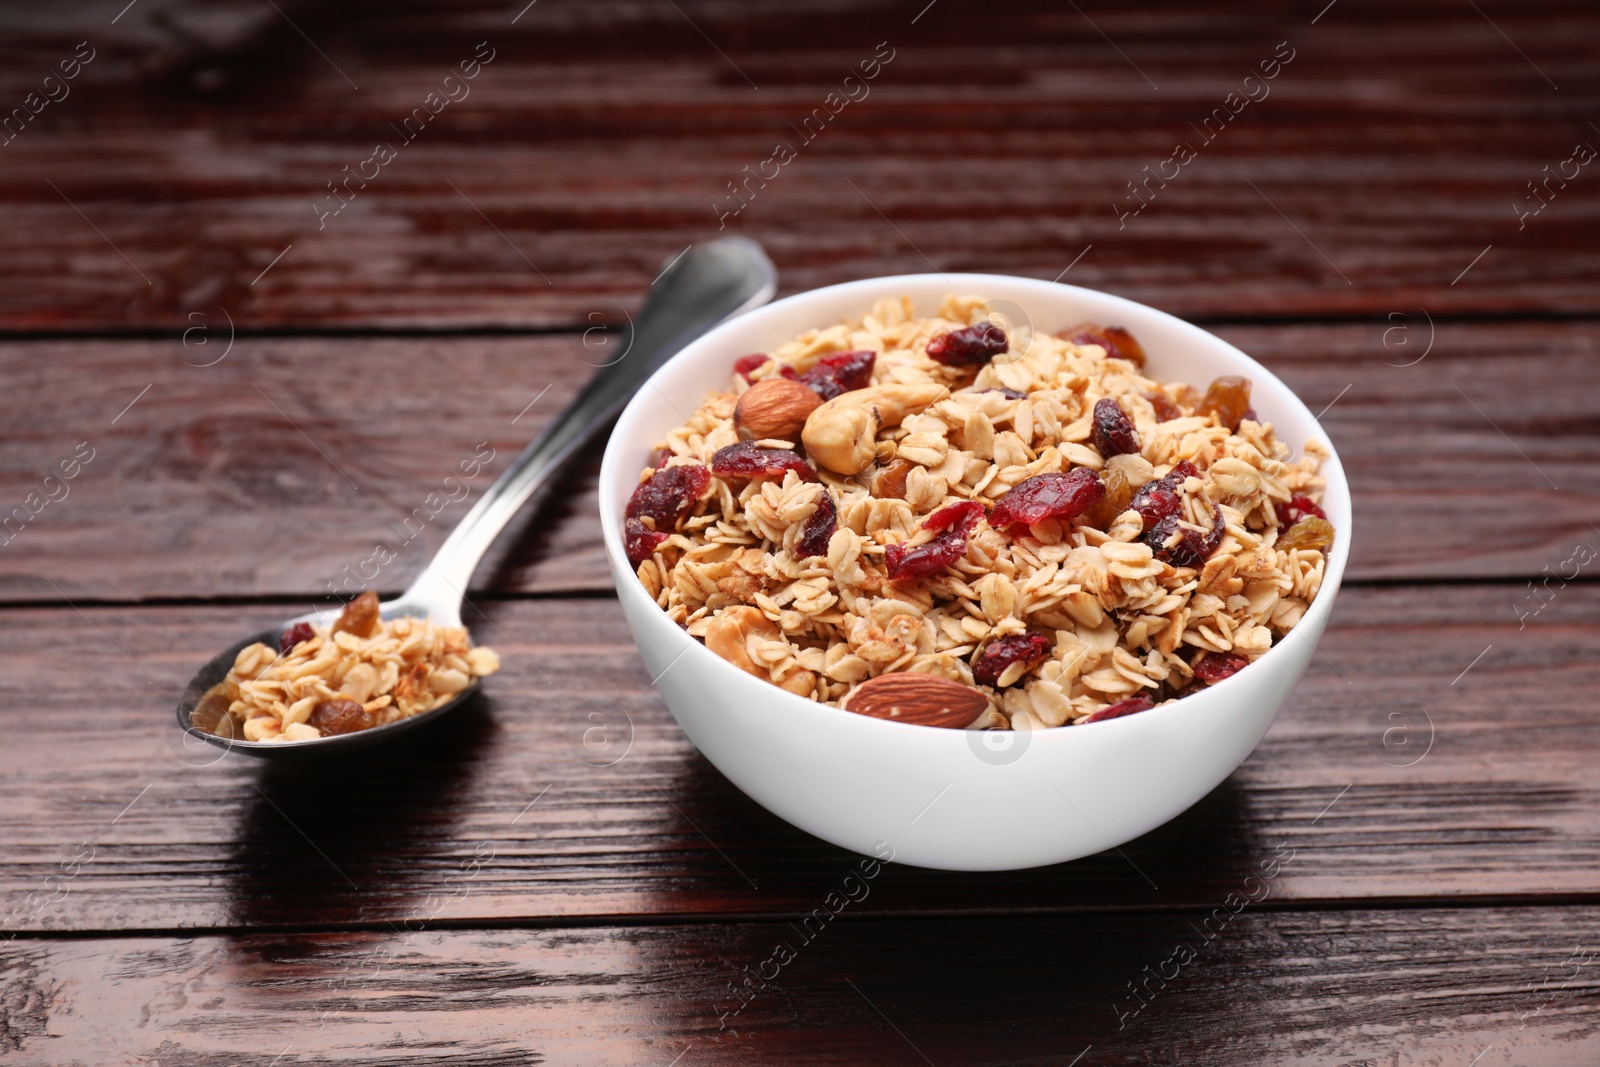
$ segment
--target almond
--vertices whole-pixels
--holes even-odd
[[[762,440],[773,439],[797,442],[809,416],[822,402],[820,397],[808,387],[798,382],[776,377],[755,382],[738,400],[734,414],[735,427],[742,440]]]
[[[988,697],[980,690],[940,676],[921,672],[894,672],[870,679],[849,692],[841,703],[842,709],[860,714],[918,725],[963,729],[976,720],[989,706]]]

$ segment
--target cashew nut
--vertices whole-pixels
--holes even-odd
[[[707,648],[745,672],[774,683],[787,690],[802,696],[810,696],[815,684],[815,675],[810,671],[799,667],[780,678],[775,678],[769,670],[755,661],[750,654],[750,639],[781,640],[782,634],[778,627],[757,608],[746,605],[737,605],[724,609],[715,616],[706,631],[705,640]]]
[[[808,416],[801,438],[812,461],[840,474],[855,475],[870,466],[875,458],[877,434],[885,427],[898,426],[905,417],[917,413],[949,396],[948,388],[934,383],[905,384],[885,383],[842,394],[824,403]]]
[[[756,633],[765,638],[775,638],[779,636],[778,628],[755,607],[741,605],[727,608],[716,615],[708,626],[705,637],[706,647],[745,672],[764,677],[768,673],[755,664],[747,649],[747,639]]]

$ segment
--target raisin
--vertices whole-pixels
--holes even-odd
[[[826,554],[830,540],[837,529],[837,506],[825,485],[818,496],[816,510],[803,523],[795,544],[794,554],[796,558],[802,559]]]
[[[772,358],[762,352],[743,356],[735,360],[733,367],[735,373],[749,381],[752,374],[767,363]]]
[[[1227,653],[1207,652],[1194,666],[1194,675],[1209,686],[1233,675],[1249,664],[1249,660],[1243,656]]]
[[[1081,523],[1103,531],[1108,529],[1118,516],[1128,509],[1132,496],[1132,489],[1124,473],[1118,468],[1109,468],[1100,475],[1105,492],[1100,501],[1084,512],[1080,519]]]
[[[843,393],[865,388],[870,384],[876,356],[876,352],[869,350],[858,350],[831,354],[823,357],[809,370],[799,376],[798,380],[818,394],[825,402]]]
[[[1144,366],[1147,358],[1141,344],[1125,328],[1118,326],[1102,326],[1092,323],[1082,323],[1062,333],[1061,337],[1079,345],[1098,345],[1106,350],[1108,357],[1122,359],[1140,367]]]
[[[907,460],[898,457],[887,466],[882,468],[872,481],[871,490],[876,497],[883,499],[894,498],[905,499],[907,476],[916,465]]]
[[[309,725],[315,727],[325,736],[350,733],[372,728],[375,724],[373,716],[354,700],[340,698],[322,702],[316,705],[308,718]]]
[[[924,521],[922,529],[937,533],[933,540],[913,548],[895,542],[885,547],[888,574],[891,579],[927,577],[938,573],[964,556],[970,538],[984,512],[983,504],[973,501],[962,501],[936,511]]]
[[[781,477],[788,471],[794,471],[807,481],[818,480],[814,468],[796,452],[786,449],[762,448],[752,441],[742,441],[718,450],[711,459],[711,471],[721,478],[748,479],[759,477]]]
[[[1130,506],[1141,513],[1147,528],[1169,515],[1176,514],[1181,504],[1175,493],[1191,477],[1199,477],[1199,472],[1189,461],[1185,460],[1175,465],[1168,474],[1160,479],[1147,482],[1132,498]]]
[[[1027,532],[1026,528],[1047,518],[1071,520],[1101,500],[1106,490],[1096,472],[1089,468],[1078,468],[1068,473],[1047,473],[1028,478],[1007,492],[996,504],[990,518],[990,524],[997,528],[1006,528],[1014,538]]]
[[[1326,513],[1317,503],[1302,495],[1295,495],[1287,502],[1280,502],[1274,505],[1280,527],[1286,529],[1293,526],[1303,518],[1310,516],[1327,519]]]
[[[1141,450],[1138,437],[1133,424],[1118,402],[1114,398],[1106,397],[1096,402],[1093,412],[1092,440],[1097,450],[1106,458],[1118,455],[1137,453]]]
[[[1016,400],[1023,400],[1028,399],[1029,394],[1023,391],[1007,387],[992,387],[980,391],[985,393],[994,392],[998,392],[1009,399]]]
[[[1213,504],[1213,526],[1205,533],[1180,526],[1180,516],[1176,514],[1168,515],[1146,532],[1143,539],[1152,549],[1155,558],[1176,567],[1200,568],[1220,544],[1227,530],[1220,507]],[[1171,540],[1176,533],[1177,541]]]
[[[1195,413],[1201,416],[1216,414],[1220,424],[1228,428],[1230,432],[1236,431],[1241,421],[1250,410],[1251,381],[1239,376],[1225,376],[1214,379]]]
[[[365,637],[372,633],[379,621],[379,598],[375,591],[367,590],[346,605],[332,627],[332,634],[347,632],[359,637]]]
[[[930,359],[948,366],[973,366],[987,364],[996,355],[1007,352],[1009,344],[1005,331],[994,323],[986,322],[942,334],[929,341],[926,351]]]
[[[1159,421],[1167,421],[1184,416],[1182,410],[1176,402],[1163,392],[1157,391],[1148,391],[1142,394],[1145,399],[1150,402]]]
[[[629,560],[636,565],[649,558],[679,522],[688,515],[701,495],[710,484],[711,474],[706,468],[697,464],[671,466],[658,470],[634,490],[625,512],[625,547]],[[642,521],[646,518],[652,520],[653,528]]]
[[[298,622],[284,630],[280,637],[279,646],[280,655],[287,655],[299,644],[310,639],[315,634],[312,626],[306,622]]]
[[[1022,634],[1007,635],[991,641],[978,656],[972,667],[974,679],[981,685],[995,686],[998,680],[1014,662],[1026,663],[1023,675],[1035,668],[1049,656],[1054,646],[1053,639],[1047,634],[1037,631],[1029,631]]]
[[[1147,696],[1140,695],[1123,699],[1097,711],[1081,721],[1079,725],[1107,720],[1149,710],[1154,706],[1154,702]]]
[[[1279,537],[1275,547],[1285,551],[1294,550],[1325,550],[1333,544],[1335,536],[1334,526],[1325,519],[1314,516],[1309,516],[1300,520],[1286,533]]]

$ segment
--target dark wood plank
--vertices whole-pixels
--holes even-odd
[[[469,506],[444,497],[478,492],[570,396],[589,370],[578,336],[527,338],[238,340],[226,359],[207,369],[183,365],[215,358],[195,337],[189,350],[177,342],[13,342],[0,344],[0,368],[12,403],[0,468],[0,516],[22,506],[39,512],[0,548],[0,600],[314,595],[374,573],[378,589],[401,590]],[[1349,467],[1356,498],[1354,578],[1534,577],[1568,557],[1577,543],[1598,538],[1600,479],[1592,459],[1600,389],[1591,372],[1599,353],[1592,329],[1576,324],[1439,325],[1426,359],[1406,368],[1431,338],[1419,316],[1407,349],[1396,332],[1385,349],[1382,326],[1224,327],[1219,332],[1263,360],[1316,409]],[[601,445],[588,463],[566,480],[478,572],[480,587],[521,593],[611,589],[599,536],[594,480]],[[86,441],[94,458],[65,487],[42,479]],[[445,484],[486,442],[495,457],[476,478]],[[364,566],[381,541],[398,554],[386,567]],[[438,510],[418,534],[417,509]]]
[[[651,689],[613,600],[489,602],[476,631],[503,648],[505,671],[489,685],[487,704],[363,765],[295,769],[177,747],[170,708],[191,670],[225,640],[277,617],[283,608],[10,609],[0,614],[0,712],[8,729],[0,764],[0,898],[8,914],[0,928],[49,931],[244,927],[397,922],[422,916],[459,921],[677,915],[763,916],[807,909],[852,859],[759,810],[694,752]],[[1563,589],[1519,631],[1517,585],[1345,589],[1322,652],[1259,749],[1225,784],[1178,820],[1115,853],[1018,875],[955,875],[893,867],[860,911],[879,914],[1188,907],[1221,898],[1282,845],[1297,857],[1273,887],[1276,898],[1301,902],[1525,898],[1600,894],[1600,844],[1593,833],[1600,775],[1592,718],[1600,587],[1582,582]],[[586,759],[581,741],[593,711],[609,716],[611,746]]]
[[[1133,1064],[1303,1065],[1483,1064],[1564,1067],[1600,1057],[1600,999],[1592,975],[1598,912],[1594,907],[1275,913],[1246,905],[1235,915],[1219,899],[1212,908],[1134,916],[936,920],[905,922],[852,921],[852,911],[815,926],[808,942],[794,923],[546,930],[442,931],[14,942],[0,949],[0,994],[8,1008],[0,1049],[16,1065],[126,1062],[194,1063],[559,1064]]]
[[[1193,315],[1375,314],[1417,304],[1433,311],[1597,311],[1599,183],[1574,162],[1537,198],[1527,185],[1558,171],[1580,141],[1600,145],[1591,124],[1600,98],[1600,13],[1576,0],[1531,11],[1515,3],[1342,4],[1168,5],[1126,13],[1116,5],[987,5],[946,0],[919,17],[914,5],[553,5],[360,3],[217,9],[189,0],[145,0],[113,22],[98,1],[0,13],[3,105],[14,108],[85,38],[98,51],[62,101],[49,105],[3,148],[0,324],[16,330],[182,328],[195,311],[254,326],[571,326],[632,301],[670,255],[717,232],[732,183],[749,182],[746,207],[727,224],[770,245],[789,291],[882,272],[982,269],[1069,279]],[[463,100],[438,114],[334,219],[318,219],[330,182],[344,181],[483,39],[496,51]],[[797,128],[882,41],[894,54],[869,91],[806,141]],[[1208,142],[1198,128],[1260,64],[1292,53],[1292,62]],[[1129,185],[1158,172],[1181,140],[1198,153],[1131,219]],[[759,173],[781,140],[795,149],[794,162]]]

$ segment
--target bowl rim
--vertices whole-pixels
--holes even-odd
[[[654,371],[617,419],[603,452],[598,491],[603,543],[621,597],[625,596],[621,582],[633,581],[632,594],[644,595],[623,548],[618,514],[611,508],[620,476],[635,481],[638,473],[623,471],[621,454],[626,433],[663,376],[721,342],[723,337],[755,319],[774,317],[797,306],[859,292],[866,307],[876,298],[903,294],[895,286],[924,286],[937,280],[951,293],[983,294],[985,285],[1020,287],[1040,296],[1080,295],[1144,319],[1157,319],[1197,342],[1224,351],[1229,359],[1280,388],[1309,424],[1322,428],[1320,420],[1282,379],[1238,347],[1207,330],[1154,307],[1104,291],[1021,276],[990,273],[923,273],[867,277],[794,293],[723,322],[686,346]],[[1324,427],[1319,441],[1328,452],[1318,472],[1328,482],[1325,494],[1336,494],[1349,521],[1326,561],[1319,592],[1292,631],[1250,665],[1267,662],[1298,633],[1323,630],[1343,581],[1353,533],[1354,515],[1348,480],[1337,450]],[[854,723],[857,729],[894,730],[892,735],[910,739],[906,731],[949,736],[955,744],[972,731],[898,722],[859,714],[811,700],[766,683],[771,696],[788,715],[830,713],[828,719]],[[1159,728],[1159,723],[1205,697],[1223,701],[1252,683],[1244,670],[1202,690],[1143,712],[1087,725],[1107,729],[1142,730]],[[675,658],[703,656],[706,670],[732,672],[732,676],[750,678],[671,621],[652,600],[649,613],[675,644]],[[1052,744],[1051,735],[1082,736],[1079,729],[1064,726],[1029,730],[1029,744]]]

